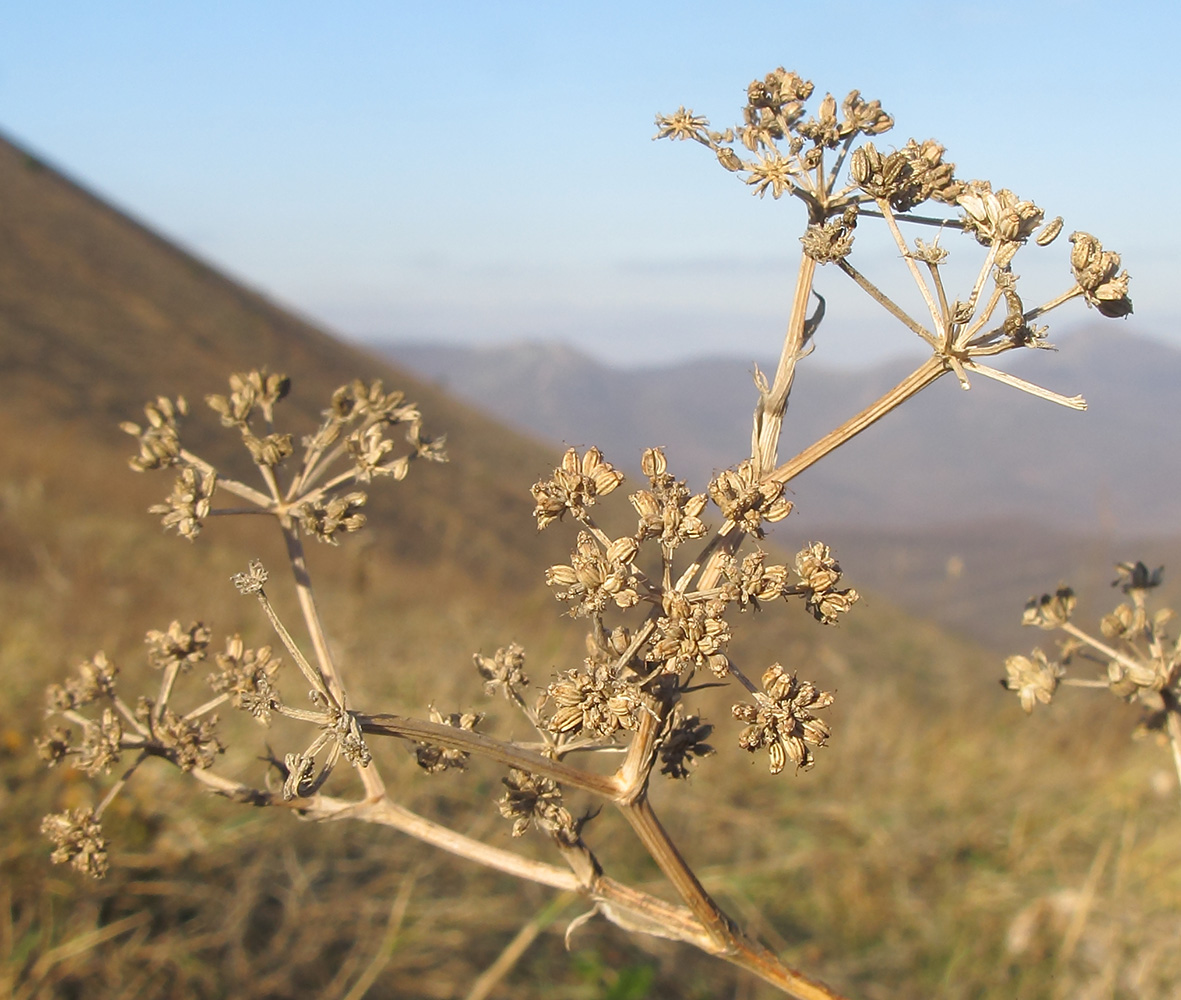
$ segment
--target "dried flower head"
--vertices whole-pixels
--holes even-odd
[[[684,595],[674,591],[666,594],[663,603],[665,614],[657,619],[648,656],[651,661],[662,662],[667,673],[680,673],[707,666],[717,677],[725,677],[729,672],[729,662],[724,650],[731,637],[729,625],[723,618],[726,603],[722,600],[691,601]]]
[[[1120,271],[1121,258],[1118,253],[1105,250],[1099,240],[1087,233],[1078,231],[1069,236],[1072,247],[1070,259],[1073,274],[1089,306],[1095,306],[1103,316],[1119,318],[1133,313],[1132,302],[1128,295],[1128,290],[1130,278],[1126,271]]]
[[[175,765],[186,772],[196,769],[206,770],[211,767],[218,755],[224,753],[225,747],[216,736],[217,716],[212,715],[202,719],[193,719],[181,716],[166,708],[156,717],[154,702],[142,697],[137,704],[135,714],[137,719],[145,728],[149,728],[154,742]]]
[[[572,448],[565,453],[560,467],[556,469],[550,479],[540,481],[530,488],[536,504],[534,512],[539,530],[570,512],[576,519],[585,520],[589,515],[588,508],[594,505],[598,498],[611,493],[623,480],[623,475],[606,462],[598,448],[591,447],[580,460],[576,450]]]
[[[42,820],[41,831],[55,845],[50,859],[55,863],[68,863],[78,871],[97,879],[105,876],[109,869],[106,841],[102,835],[101,826],[91,807],[81,807],[64,812],[48,815]]]
[[[271,647],[265,646],[256,649],[246,649],[240,635],[235,635],[226,641],[226,651],[216,655],[217,670],[209,675],[209,683],[216,693],[230,693],[232,706],[249,712],[263,725],[270,724],[272,713],[282,704],[279,693],[272,681],[281,664],[281,660],[273,656]]]
[[[765,566],[767,553],[762,550],[756,550],[745,555],[740,563],[733,557],[728,558],[723,565],[723,574],[726,581],[723,594],[727,600],[736,601],[743,610],[750,606],[758,610],[760,602],[771,601],[783,595],[789,576],[788,568],[783,565]]]
[[[709,124],[707,119],[695,115],[692,111],[681,106],[671,115],[657,115],[656,122],[658,132],[654,139],[667,138],[678,140],[694,139],[709,144],[705,134]]]
[[[1112,587],[1119,586],[1124,593],[1130,593],[1134,591],[1145,591],[1159,586],[1162,582],[1164,567],[1160,566],[1154,570],[1150,571],[1145,563],[1139,561],[1135,563],[1118,563],[1115,568],[1118,575],[1116,580],[1112,582]]]
[[[34,741],[39,757],[46,762],[48,767],[52,768],[63,761],[73,750],[70,743],[72,734],[70,729],[60,726],[53,726],[46,735]]]
[[[735,718],[748,724],[739,737],[739,745],[751,753],[766,748],[770,759],[769,766],[771,774],[780,774],[789,759],[796,765],[797,770],[810,768],[815,763],[811,746],[824,746],[830,735],[829,725],[812,714],[831,705],[834,699],[832,694],[820,691],[809,681],[800,682],[795,674],[787,675],[779,664],[774,664],[762,675],[763,692],[754,692],[755,704],[743,703],[734,705],[732,711]]]
[[[1073,589],[1061,584],[1053,595],[1044,594],[1039,598],[1032,598],[1027,602],[1023,615],[1023,625],[1035,626],[1048,630],[1055,629],[1069,621],[1077,602]]]
[[[339,545],[338,532],[352,533],[362,529],[366,523],[366,516],[359,511],[367,503],[367,494],[358,491],[326,500],[317,500],[299,505],[297,511],[302,529],[319,541],[334,545]]]
[[[511,690],[528,686],[529,681],[524,672],[525,656],[524,650],[518,643],[512,643],[507,647],[499,648],[491,659],[478,653],[473,657],[476,668],[485,682],[485,691],[490,697],[500,690],[507,695]]]
[[[994,192],[989,181],[971,181],[964,185],[956,201],[963,211],[963,222],[965,231],[972,233],[980,244],[987,246],[995,242],[1024,242],[1041,226],[1044,214],[1034,203],[1020,199],[1008,188]]]
[[[633,607],[639,599],[636,578],[628,566],[638,547],[636,540],[626,536],[612,542],[605,550],[590,532],[582,531],[578,535],[577,546],[571,557],[571,563],[552,566],[547,569],[545,577],[547,585],[556,588],[554,592],[556,598],[572,605],[571,614],[577,617],[601,615],[608,603],[612,602],[621,608]]]
[[[566,844],[577,843],[578,836],[574,819],[564,805],[560,786],[551,779],[513,768],[508,777],[502,779],[506,791],[499,801],[498,806],[501,815],[513,821],[512,835],[519,838],[533,824]]]
[[[151,630],[145,634],[145,642],[148,647],[148,662],[153,668],[162,669],[173,666],[185,671],[204,659],[211,635],[211,630],[200,622],[193,622],[187,629],[183,629],[178,621],[173,621],[166,632]]]
[[[129,460],[130,467],[137,471],[163,468],[176,464],[180,457],[179,418],[186,415],[188,411],[184,397],[179,397],[174,401],[162,396],[144,406],[148,426],[144,427],[130,421],[119,424],[123,431],[138,438],[140,453]]]
[[[675,779],[687,779],[696,760],[715,753],[714,749],[707,741],[712,733],[713,725],[703,722],[697,714],[685,715],[679,704],[669,719],[669,731],[660,744],[661,773]]]
[[[705,494],[692,495],[683,481],[678,480],[668,473],[665,457],[661,448],[651,448],[644,451],[641,468],[649,478],[651,488],[630,495],[629,500],[639,517],[635,539],[639,542],[657,538],[665,552],[669,554],[686,541],[704,536],[708,529],[700,517],[708,501]]]
[[[764,536],[762,525],[764,521],[775,522],[786,517],[792,509],[792,503],[783,497],[784,485],[777,481],[760,479],[753,460],[746,459],[733,470],[724,470],[708,486],[709,494],[727,519],[737,523],[742,529],[760,539]]]
[[[92,776],[102,773],[106,775],[121,758],[121,741],[123,737],[123,728],[119,717],[109,708],[104,708],[100,721],[88,721],[84,727],[82,742],[76,767]]]
[[[258,594],[262,590],[268,578],[268,573],[260,560],[255,559],[250,562],[246,571],[235,575],[230,579],[242,595]]]
[[[193,541],[200,532],[203,520],[209,515],[212,497],[217,487],[217,472],[211,468],[201,472],[190,465],[181,470],[165,503],[149,506],[149,513],[161,516],[164,529],[175,528],[181,536]]]
[[[438,773],[451,769],[464,770],[469,756],[467,752],[438,746],[422,742],[416,749],[416,758],[418,766],[429,773]],[[437,724],[446,725],[473,733],[483,716],[478,713],[454,713],[444,716],[431,704],[429,711],[431,721]]]
[[[274,468],[278,466],[295,451],[292,434],[282,433],[272,433],[260,438],[249,432],[244,432],[243,440],[255,464],[269,468]]]
[[[859,598],[858,592],[852,589],[836,590],[841,577],[841,568],[827,545],[820,542],[811,542],[795,556],[795,568],[800,579],[807,608],[817,620],[825,624],[834,624],[840,615],[848,611]]]
[[[229,381],[231,392],[229,397],[213,394],[206,396],[206,404],[219,414],[223,426],[245,428],[256,408],[261,409],[265,420],[272,420],[274,405],[289,394],[291,382],[287,376],[262,370],[231,374]]]
[[[856,205],[851,205],[837,218],[826,223],[810,225],[800,241],[807,256],[820,263],[829,263],[846,258],[852,251],[854,239],[853,231],[857,223],[858,209]]]
[[[569,670],[547,688],[547,694],[557,707],[554,713],[546,722],[546,728],[557,734],[580,734],[599,739],[610,739],[620,729],[635,730],[638,726],[642,704],[640,691],[635,684],[622,678],[615,667],[587,660],[585,670]]]
[[[1023,709],[1029,714],[1036,703],[1049,704],[1065,671],[1060,663],[1049,661],[1041,648],[1035,648],[1029,657],[1018,655],[1008,657],[1005,662],[1007,676],[1002,683],[1009,690],[1017,693]]]
[[[118,671],[116,666],[108,660],[104,652],[100,651],[90,659],[80,664],[77,669],[77,677],[68,679],[64,684],[52,684],[47,690],[48,707],[52,711],[63,711],[84,706],[102,697],[111,698],[115,695],[115,681]]]

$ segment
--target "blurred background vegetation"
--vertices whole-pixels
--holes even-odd
[[[581,660],[581,636],[543,587],[542,569],[563,559],[574,534],[534,531],[528,487],[556,461],[555,453],[239,287],[95,199],[21,150],[0,141],[0,825],[0,993],[21,997],[461,998],[528,920],[545,928],[493,995],[528,998],[765,997],[769,988],[686,947],[637,938],[595,920],[562,942],[579,902],[478,869],[390,831],[340,824],[327,829],[215,800],[165,766],[145,768],[108,814],[113,873],[98,884],[52,866],[37,827],[44,812],[97,801],[102,792],[68,769],[48,774],[34,752],[46,685],[101,648],[121,667],[125,691],[146,690],[143,632],[197,619],[255,645],[273,641],[252,602],[241,601],[227,580],[253,556],[281,565],[280,539],[262,522],[212,522],[194,545],[163,534],[145,508],[166,494],[171,482],[126,468],[134,443],[116,428],[156,394],[185,394],[195,407],[185,433],[191,449],[234,467],[237,446],[199,402],[233,371],[265,365],[293,376],[294,394],[279,413],[296,434],[311,429],[334,387],[355,377],[382,378],[421,404],[428,433],[448,433],[451,465],[414,468],[407,482],[373,490],[366,533],[309,554],[332,640],[364,710],[487,710],[489,730],[511,735],[519,722],[483,695],[470,654],[521,641],[535,684]],[[781,662],[836,693],[833,740],[813,771],[774,780],[735,744],[727,690],[700,695],[718,749],[686,784],[655,788],[654,803],[711,892],[789,961],[857,998],[1175,997],[1181,989],[1181,810],[1167,750],[1129,738],[1137,713],[1108,697],[1070,691],[1029,720],[1000,686],[1001,654],[892,606],[889,591],[860,587],[857,552],[839,551],[849,583],[868,592],[843,625],[826,629],[791,609],[769,609],[731,650],[743,663]],[[427,777],[402,744],[375,748],[399,801],[491,842],[508,846],[508,825],[495,812],[499,775],[492,767]],[[602,815],[587,830],[611,871],[661,893],[659,875],[612,816]],[[230,771],[260,782],[266,743],[281,755],[286,734],[227,719]],[[772,539],[791,552],[803,543],[789,517]],[[273,597],[290,623],[299,618],[279,585]],[[1106,566],[1077,565],[1088,580],[1105,579]],[[196,674],[188,679],[194,705],[207,694]]]

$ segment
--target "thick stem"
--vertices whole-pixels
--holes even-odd
[[[898,406],[946,373],[948,369],[943,358],[935,356],[925,362],[909,376],[871,405],[776,469],[769,478],[779,482],[787,483],[827,454],[864,430]]]
[[[752,457],[760,471],[772,468],[776,462],[778,445],[785,410],[794,379],[795,367],[804,350],[807,333],[807,308],[811,295],[816,263],[812,258],[802,253],[800,261],[790,317],[775,376],[768,392],[761,397],[756,411],[754,432],[755,442]]]
[[[717,948],[726,950],[738,932],[729,919],[711,898],[666,832],[653,811],[646,795],[641,795],[633,803],[619,807],[650,855],[698,920],[706,929]]]

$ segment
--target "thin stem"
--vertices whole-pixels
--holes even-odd
[[[157,701],[152,710],[152,719],[153,723],[159,722],[169,699],[180,670],[180,663],[171,659],[164,669],[164,675],[161,682],[161,686]]]
[[[969,323],[962,329],[955,339],[954,349],[962,350],[969,345],[979,331],[989,322],[1001,299],[1003,292],[1000,286],[995,286],[986,307]],[[975,303],[975,291],[971,301]]]
[[[949,370],[944,359],[938,356],[932,356],[910,375],[868,407],[776,469],[769,478],[775,481],[787,483],[827,454],[864,430],[936,380]]]
[[[138,768],[149,755],[147,752],[141,752],[137,758],[111,787],[95,810],[94,815],[95,821],[101,820],[102,816],[106,809],[115,798]]]
[[[1028,322],[1074,298],[1083,294],[1083,288],[1077,284],[1069,290],[1041,305],[1024,313],[1024,317]]]
[[[743,936],[710,897],[667,836],[645,798],[624,809],[624,814],[659,865],[689,904],[691,911],[709,935],[712,947],[697,946],[757,975],[798,1000],[840,1000],[840,995],[825,985],[787,966],[765,948]]]
[[[257,598],[273,628],[287,650],[304,676],[318,693],[330,697],[323,680],[310,665],[271,605],[266,595],[265,590],[260,588],[257,593]]]
[[[261,508],[270,509],[272,505],[272,499],[265,494],[237,480],[224,478],[219,475],[217,479],[217,486],[250,502]],[[183,461],[205,473],[216,472],[216,468],[186,449],[182,449],[179,456]]]
[[[878,199],[880,209],[910,273],[926,303],[933,322],[934,330],[938,339],[943,340],[940,334],[945,328],[943,316],[922,275],[907,243],[901,232],[888,203],[885,199]]]
[[[857,133],[854,132],[847,137],[841,147],[830,172],[829,173],[823,189],[826,193],[831,191],[842,166],[856,137]]]
[[[391,714],[355,714],[357,723],[365,734],[392,737],[430,744],[484,756],[505,765],[547,777],[564,784],[613,800],[620,794],[620,785],[615,779],[586,771],[486,735],[443,724]]]
[[[989,274],[995,261],[999,245],[994,241],[990,245],[984,261],[978,273],[967,303],[970,309],[973,310]],[[962,335],[958,340],[963,341]]]
[[[1070,622],[1065,622],[1059,626],[1063,631],[1090,646],[1109,658],[1119,663],[1129,670],[1140,670],[1140,665],[1135,659],[1092,637]]]
[[[924,339],[935,350],[940,350],[940,344],[936,338],[916,321],[867,278],[848,262],[847,258],[837,261],[837,266],[857,283],[869,295],[909,329]]]
[[[891,213],[896,221],[941,228],[964,229],[963,223],[959,220],[951,218],[945,219],[934,217],[925,217],[902,213]],[[885,213],[862,207],[859,214],[867,217],[886,218]],[[867,197],[865,201],[877,203],[875,199]]]
[[[962,362],[964,368],[1033,395],[1076,410],[1085,411],[1087,407],[1085,399],[1079,395],[1068,397],[1044,388],[1006,372],[967,359]]]
[[[189,712],[183,717],[185,721],[190,721],[195,719],[217,707],[221,704],[229,700],[230,696],[228,693],[221,693]]]
[[[933,281],[939,301],[943,327],[945,350],[953,327],[950,309],[939,266],[927,261],[927,266]]]
[[[292,568],[298,599],[311,639],[323,680],[336,702],[342,708],[345,704],[343,686],[329,649],[325,633],[317,609],[307,568],[305,552],[295,526],[288,521],[281,525],[289,559]]]

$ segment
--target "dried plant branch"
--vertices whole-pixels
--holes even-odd
[[[191,541],[210,517],[268,513],[281,531],[313,656],[306,656],[262,589],[268,574],[257,561],[233,579],[243,594],[253,594],[310,691],[310,708],[287,704],[279,692],[280,662],[268,646],[250,650],[236,635],[211,659],[213,696],[187,712],[174,706],[186,674],[209,657],[210,630],[198,622],[148,634],[149,661],[163,672],[157,695],[128,705],[116,691],[116,670],[101,652],[48,692],[51,712],[83,730],[80,739],[59,725],[37,743],[50,766],[68,759],[91,775],[109,773],[127,751],[137,758],[96,810],[84,806],[46,817],[43,830],[54,843],[53,858],[100,877],[109,866],[100,815],[144,759],[163,759],[233,802],[286,809],[313,821],[353,820],[390,827],[478,865],[584,898],[596,913],[625,931],[683,942],[739,966],[798,999],[834,1000],[838,993],[794,969],[742,931],[715,901],[654,813],[648,795],[654,778],[683,779],[713,753],[713,728],[685,704],[700,689],[734,683],[741,699],[731,710],[738,748],[764,756],[771,774],[808,771],[832,734],[823,712],[835,697],[778,662],[749,673],[727,653],[742,612],[798,600],[820,624],[835,624],[859,600],[827,544],[806,542],[790,565],[773,563],[758,542],[793,510],[784,484],[950,371],[966,389],[972,372],[1076,409],[1086,405],[995,369],[976,359],[1024,347],[1048,347],[1033,319],[1078,296],[1108,317],[1132,311],[1120,258],[1084,232],[1071,235],[1071,289],[1031,311],[1023,307],[1011,261],[1031,242],[1048,246],[1063,228],[1060,218],[1044,226],[1041,208],[985,181],[960,181],[934,139],[879,151],[871,140],[895,124],[876,100],[825,95],[809,115],[813,84],[781,68],[750,84],[740,124],[720,131],[684,107],[658,118],[658,138],[692,140],[759,196],[798,198],[806,215],[790,313],[772,380],[757,370],[750,452],[695,494],[669,471],[661,449],[647,449],[640,464],[647,483],[628,496],[636,529],[614,538],[594,512],[625,480],[597,448],[567,451],[551,475],[532,486],[537,528],[575,521],[578,534],[567,561],[545,569],[545,582],[570,618],[585,625],[586,657],[532,690],[516,643],[473,659],[488,696],[503,696],[536,735],[508,741],[480,731],[481,714],[429,709],[429,718],[355,709],[342,665],[335,661],[308,570],[304,537],[331,545],[364,527],[367,492],[374,479],[402,480],[414,461],[444,461],[443,440],[424,437],[420,412],[401,393],[358,380],[337,389],[296,460],[296,437],[277,428],[275,409],[291,390],[287,376],[262,370],[232,374],[229,393],[205,398],[223,426],[240,437],[265,489],[227,478],[180,443],[186,400],[160,397],[144,406],[145,424],[122,424],[139,444],[132,468],[174,470],[172,494],[150,511]],[[784,463],[777,454],[791,392],[829,305],[814,290],[817,266],[834,263],[884,310],[927,343],[932,355],[878,400]],[[424,775],[462,769],[476,756],[507,770],[497,808],[518,837],[535,830],[566,867],[503,850],[405,808],[383,783],[367,737],[407,740]],[[1129,612],[1139,630],[1122,651],[1085,641],[1110,658],[1111,684],[1155,706],[1181,772],[1178,657],[1136,597]],[[591,846],[593,814],[576,819],[563,798],[568,790],[583,791],[619,810],[683,903],[674,904],[609,877]],[[301,747],[269,761],[267,788],[225,778],[212,766],[223,751],[214,711],[226,704],[265,725],[277,714],[307,729]],[[927,330],[850,262],[857,226],[883,220],[933,320]],[[941,267],[949,249],[903,238],[903,221],[971,235],[984,259],[966,300],[950,299]],[[1009,671],[1024,704],[1048,700],[1062,671],[1041,657]],[[409,881],[394,904],[384,943],[350,993],[360,996],[375,980],[396,941],[409,897]],[[528,922],[471,991],[485,994],[543,927],[541,915]],[[360,800],[326,794],[342,757],[364,786]],[[623,755],[609,776],[567,761],[593,752]],[[245,502],[212,507],[219,490]],[[722,520],[714,529],[706,523],[711,502]],[[940,217],[912,214],[920,204]]]

